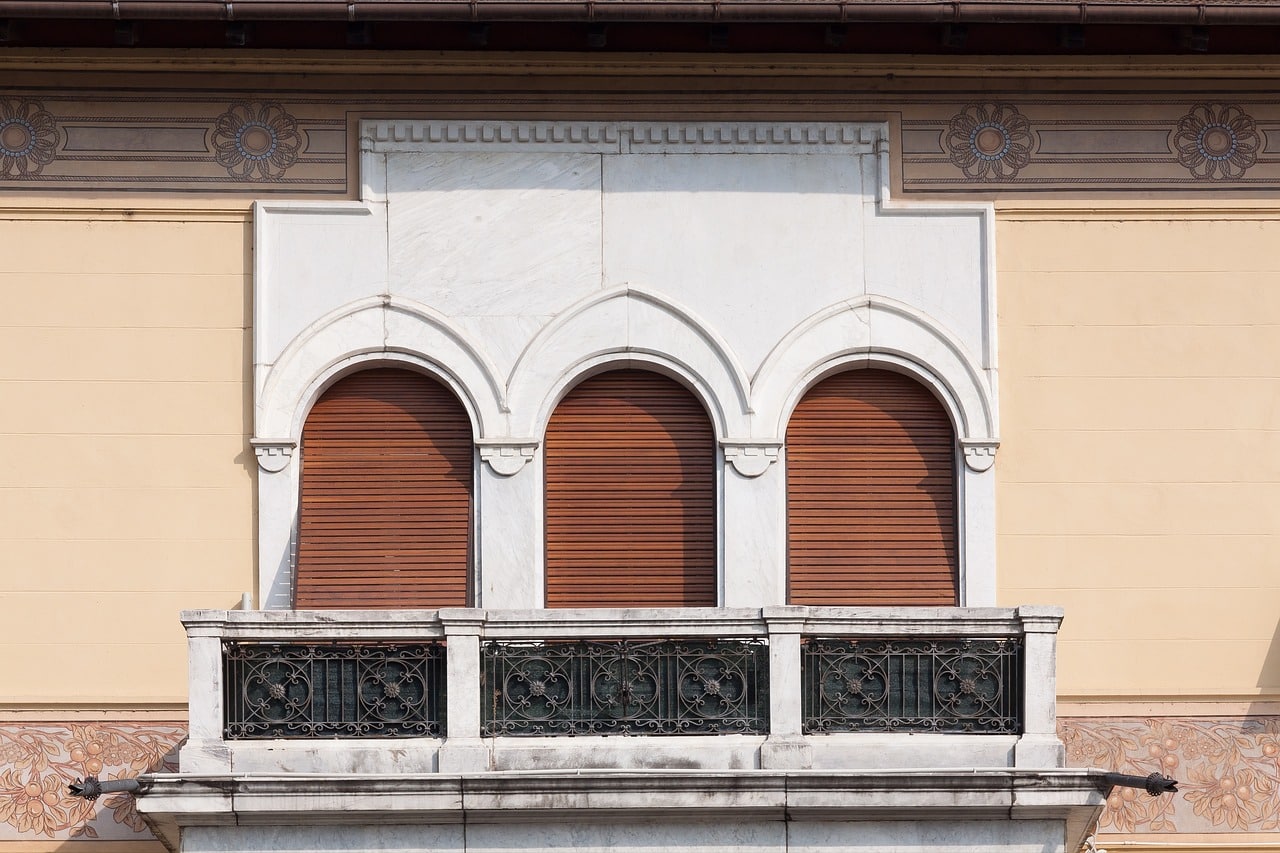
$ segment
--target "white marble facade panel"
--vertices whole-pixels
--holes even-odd
[[[729,340],[748,370],[754,372],[774,342],[810,313],[862,293],[862,189],[858,157],[788,154],[759,155],[677,154],[604,157],[605,271],[606,285],[643,287],[677,298]]]
[[[894,300],[913,309],[964,342],[976,359],[985,356],[989,303],[984,287],[975,287],[972,271],[982,268],[985,249],[984,221],[978,211],[920,211],[914,207],[895,210],[867,219],[866,240],[877,249],[866,254],[866,288],[868,294]]]
[[[473,151],[391,155],[388,159],[388,214],[387,253],[393,291],[430,305],[448,316],[519,317],[553,315],[601,286],[600,255],[601,236],[600,161],[594,154],[482,152]]]
[[[903,370],[933,388],[952,414],[967,466],[960,489],[962,603],[991,604],[994,596],[994,513],[989,470],[998,441],[991,206],[890,202],[884,127],[872,124],[385,121],[365,124],[362,202],[258,205],[255,332],[256,441],[281,448],[262,455],[260,533],[263,601],[282,606],[296,505],[296,444],[308,407],[329,380],[358,362],[407,362],[446,378],[472,413],[485,476],[477,475],[478,565],[480,599],[534,605],[540,588],[541,484],[538,443],[556,403],[573,385],[595,372],[625,366],[657,369],[685,383],[705,402],[725,452],[720,555],[722,600],[745,606],[782,603],[785,554],[785,454],[780,449],[790,411],[808,386],[837,370],[873,365]],[[517,513],[513,501],[533,502]]]
[[[255,207],[254,364],[271,365],[290,347],[331,314],[356,301],[387,293],[386,212],[384,206],[359,202],[259,202]]]

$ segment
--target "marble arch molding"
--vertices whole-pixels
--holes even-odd
[[[706,404],[723,451],[719,603],[733,607],[783,603],[785,595],[785,433],[787,417],[807,388],[831,372],[872,364],[906,372],[933,389],[953,417],[964,462],[960,484],[962,604],[994,604],[993,461],[998,442],[992,211],[989,205],[902,203],[888,199],[888,133],[879,124],[767,122],[729,123],[385,121],[362,124],[362,198],[352,202],[261,202],[255,210],[254,447],[259,459],[259,607],[288,607],[298,479],[295,449],[309,406],[332,378],[371,364],[398,364],[432,374],[453,388],[472,417],[477,447],[476,605],[490,608],[542,606],[541,436],[558,400],[581,378],[612,367],[643,367],[665,373],[690,387]]]

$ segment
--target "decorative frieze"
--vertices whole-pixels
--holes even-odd
[[[144,773],[177,770],[174,748],[185,737],[186,727],[178,723],[122,722],[38,723],[13,722],[0,724],[0,841],[29,841],[33,839],[131,841],[150,833],[137,811],[135,797],[124,793],[109,794],[93,801],[70,796],[68,786],[77,779],[95,775],[102,780],[134,777]]]
[[[567,106],[622,115],[635,104],[589,79],[556,103],[556,119],[536,118],[549,92],[495,91],[466,87],[466,103],[491,115],[534,115],[521,121],[391,119],[369,122],[361,140],[351,115],[437,114],[457,109],[458,92],[414,91],[410,80],[340,92],[310,89],[304,77],[279,90],[146,90],[149,80],[121,80],[120,86],[12,89],[0,101],[0,188],[72,191],[150,190],[266,196],[276,195],[349,197],[357,175],[357,140],[368,151],[437,149],[610,153],[865,153],[884,143],[871,128],[887,121],[891,184],[897,196],[925,193],[986,197],[1002,192],[1262,190],[1280,188],[1280,158],[1270,145],[1280,125],[1280,100],[1230,78],[1194,94],[1156,82],[1109,81],[1107,86],[1010,91],[993,90],[982,79],[956,80],[955,95],[917,90],[911,84],[816,97],[812,82],[763,93],[744,78],[722,82],[751,90],[736,100],[737,122],[703,121],[709,108],[723,105],[671,81],[661,122],[561,120]],[[795,115],[796,98],[805,99],[807,121],[769,120]]]
[[[1143,776],[1156,772],[1176,778],[1180,782],[1177,796],[1151,797],[1136,789],[1118,788],[1112,791],[1098,826],[1101,832],[1135,834],[1275,832],[1280,829],[1280,716],[1231,717],[1080,717],[1059,719],[1059,730],[1070,766],[1095,767]]]

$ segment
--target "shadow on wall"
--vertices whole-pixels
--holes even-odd
[[[1280,691],[1280,621],[1278,621],[1276,629],[1261,669],[1257,683],[1257,687],[1270,691]]]

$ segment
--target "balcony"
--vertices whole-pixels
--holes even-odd
[[[661,610],[203,611],[185,613],[190,659],[190,737],[180,753],[180,771],[146,776],[137,809],[171,850],[193,853],[282,849],[343,853],[354,848],[416,853],[429,849],[634,850],[819,851],[833,849],[928,851],[1016,850],[1075,851],[1105,803],[1098,772],[1066,769],[1055,729],[1054,649],[1061,612],[1055,608],[978,609],[765,607]]]
[[[364,773],[465,773],[556,769],[837,770],[972,767],[1062,767],[1062,752],[1055,733],[1054,650],[1060,610],[1035,606],[1011,609],[767,607],[762,609],[330,611],[200,611],[183,614],[190,642],[191,737],[181,756],[183,773],[253,772]]]

